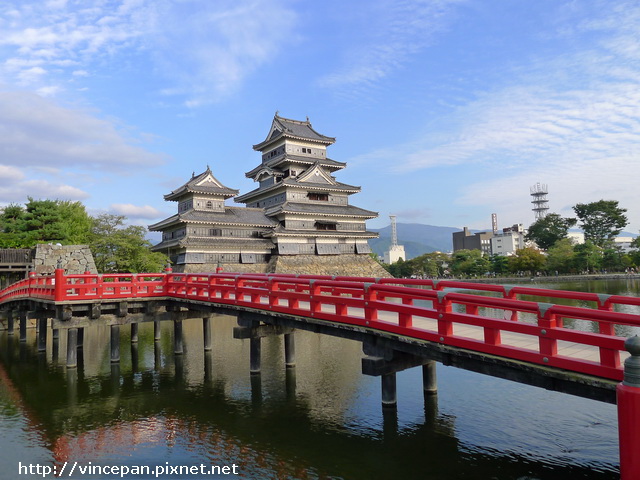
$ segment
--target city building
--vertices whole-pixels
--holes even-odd
[[[492,255],[509,256],[514,255],[520,249],[525,248],[525,238],[526,232],[522,224],[516,224],[511,227],[505,228],[500,232],[493,235],[490,241]]]
[[[390,215],[391,225],[391,244],[389,250],[384,253],[384,263],[388,264],[397,263],[400,259],[405,260],[407,259],[405,253],[404,246],[398,244],[396,217],[395,215]]]
[[[453,240],[453,252],[464,249],[469,250],[475,250],[473,249],[481,250],[484,254],[491,255],[491,239],[493,235],[493,232],[478,232],[472,234],[468,228],[465,226],[462,232],[455,232],[452,234]]]

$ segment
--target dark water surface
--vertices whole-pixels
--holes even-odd
[[[131,349],[128,328],[121,327],[121,363],[112,366],[109,359],[109,329],[98,326],[86,329],[82,363],[77,370],[64,367],[66,347],[63,334],[56,353],[50,338],[46,354],[37,354],[35,332],[30,329],[27,344],[0,331],[0,479],[53,478],[19,471],[19,466],[66,467],[62,477],[78,479],[121,478],[97,467],[180,466],[235,466],[237,474],[208,475],[198,474],[162,475],[158,478],[329,479],[361,480],[390,479],[521,479],[618,479],[617,416],[614,406],[438,365],[438,396],[423,398],[420,367],[398,373],[398,410],[387,412],[380,407],[380,379],[360,375],[361,344],[302,331],[296,332],[297,368],[285,370],[282,337],[263,338],[261,376],[249,375],[249,341],[232,339],[233,317],[221,316],[213,320],[214,352],[203,352],[201,320],[184,321],[185,354],[173,355],[171,322],[164,323],[162,340],[154,346],[152,324],[141,324],[138,348]],[[536,284],[545,287],[639,295],[637,281],[620,281],[601,284]],[[155,478],[150,474],[124,476],[128,478]],[[72,477],[67,476],[72,465],[77,465]],[[82,474],[79,467],[95,469]]]

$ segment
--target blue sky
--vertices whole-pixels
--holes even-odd
[[[275,111],[286,118],[310,119],[316,131],[338,139],[329,149],[329,157],[349,164],[335,175],[340,182],[362,186],[362,192],[351,197],[352,204],[381,213],[369,227],[388,226],[388,214],[396,214],[399,222],[490,229],[492,213],[497,213],[500,227],[534,221],[528,189],[537,182],[548,184],[550,210],[569,217],[573,204],[617,199],[628,212],[631,233],[640,231],[640,4],[636,1],[486,0],[327,0],[320,2],[296,0],[98,0],[0,1],[0,205],[25,202],[27,197],[81,200],[92,214],[104,212],[125,214],[132,223],[149,225],[176,212],[176,203],[163,201],[163,196],[209,165],[221,182],[244,193],[256,187],[244,174],[256,166],[261,158],[251,147],[265,138]]]

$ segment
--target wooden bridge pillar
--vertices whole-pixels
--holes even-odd
[[[110,358],[112,363],[118,363],[120,360],[120,326],[116,324],[110,326]]]
[[[8,335],[13,335],[14,333],[14,311],[10,309],[7,313],[7,331]]]
[[[157,320],[155,321],[154,322],[154,339],[155,341],[159,341],[161,338],[161,322]]]
[[[634,480],[640,478],[640,438],[640,337],[636,336],[626,339],[625,348],[632,355],[625,360],[624,367],[624,381],[617,386],[618,427],[619,433],[620,468],[621,480]]]
[[[38,344],[37,348],[38,352],[45,352],[46,350],[48,323],[48,318],[40,318],[37,320],[38,324]]]
[[[138,324],[136,323],[131,323],[130,327],[131,343],[133,344],[137,344],[139,339],[138,336]]]
[[[382,406],[389,408],[396,408],[397,406],[396,373],[389,373],[381,375]]]
[[[84,340],[85,328],[83,327],[78,327],[77,332],[78,332],[77,337],[77,345],[78,349],[83,349],[84,344]]]
[[[67,331],[67,357],[66,362],[67,368],[73,368],[77,367],[77,344],[78,328],[68,328]]]
[[[183,326],[181,320],[174,320],[174,353],[177,355],[181,355],[184,353],[183,336]]]
[[[20,311],[19,314],[19,341],[23,343],[26,342],[27,338],[27,328],[28,316],[26,311]]]
[[[256,374],[260,374],[261,370],[261,337],[257,336],[252,336],[250,339],[250,372],[252,375]]]
[[[293,333],[284,334],[285,361],[285,365],[287,368],[291,368],[295,367],[295,338]]]
[[[212,339],[211,332],[210,317],[203,317],[203,335],[204,351],[212,351]]]
[[[425,395],[433,395],[437,394],[437,384],[436,361],[432,360],[422,366],[423,378],[423,390]]]

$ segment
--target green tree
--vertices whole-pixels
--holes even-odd
[[[577,223],[577,219],[573,218],[564,218],[557,214],[551,213],[537,220],[531,225],[525,238],[536,243],[542,249],[547,250],[560,240],[566,238],[568,230]]]
[[[618,201],[610,200],[601,200],[585,204],[578,204],[573,207],[574,211],[581,222],[580,225],[585,234],[585,240],[589,240],[598,246],[602,247],[621,232],[624,227],[629,223],[625,213],[628,210],[618,207]]]
[[[588,239],[584,244],[579,244],[574,247],[575,256],[574,257],[574,265],[577,270],[587,272],[596,271],[600,269],[602,265],[603,253],[603,248]]]
[[[489,270],[491,266],[490,261],[482,255],[481,250],[467,250],[463,249],[453,253],[450,268],[453,274],[457,276],[480,276],[486,274]]]
[[[151,243],[145,238],[146,230],[143,226],[125,226],[125,217],[119,215],[103,214],[93,219],[92,238],[90,245],[98,271],[102,273],[115,273],[160,272],[167,261],[167,257],[163,254],[150,251]]]
[[[545,256],[539,250],[529,247],[518,249],[514,256],[509,257],[509,267],[512,272],[527,272],[534,273],[544,269],[546,262]]]
[[[574,246],[571,240],[566,238],[555,243],[547,252],[547,270],[551,272],[566,273],[571,273],[575,267],[574,256],[575,258]]]
[[[74,202],[55,200],[35,200],[30,197],[24,208],[16,204],[12,204],[5,208],[0,219],[2,226],[2,235],[0,235],[0,246],[5,247],[28,248],[33,247],[38,243],[54,242],[64,244],[72,244],[87,243],[90,237],[91,219],[87,213],[83,204],[79,202]]]
[[[500,275],[504,274],[509,272],[509,257],[502,255],[492,255],[490,259],[491,265],[491,269],[495,274]]]

